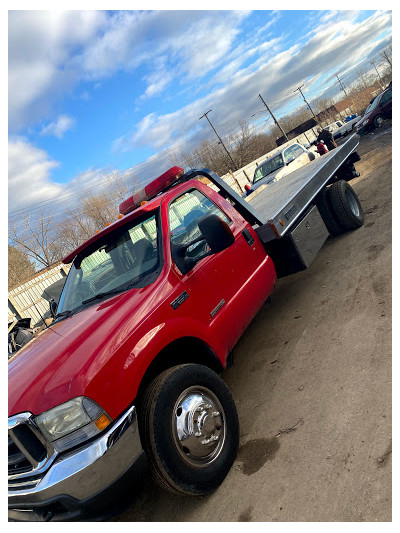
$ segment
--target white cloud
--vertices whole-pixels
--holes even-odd
[[[63,137],[65,132],[72,128],[75,124],[75,119],[67,115],[60,115],[56,121],[52,122],[47,125],[43,127],[40,133],[42,135],[47,135],[54,136],[60,139]]]
[[[58,162],[50,159],[46,152],[35,147],[22,138],[16,138],[9,141],[8,154],[8,191],[9,209],[11,213],[15,210],[21,207],[52,198],[61,193],[63,189],[61,185],[54,183],[50,178],[51,171],[59,166]]]
[[[36,213],[41,213],[42,209],[47,210],[49,215],[71,208],[75,207],[77,198],[89,190],[97,190],[105,186],[112,186],[113,175],[119,176],[119,172],[114,169],[96,168],[90,168],[80,173],[67,183],[59,184],[51,180],[51,171],[60,166],[59,162],[52,160],[46,152],[34,146],[22,137],[15,137],[9,141],[8,152],[8,166],[9,170],[8,189],[8,199],[10,220],[18,222],[19,218],[18,210],[31,205],[30,212],[34,218]]]
[[[45,117],[49,112],[54,102],[72,88],[81,75],[80,67],[76,63],[76,55],[82,46],[86,45],[106,22],[106,13],[99,11],[9,11],[9,122],[11,131],[17,131]]]
[[[318,86],[318,76],[322,73],[328,73],[345,65],[350,61],[355,65],[365,54],[371,42],[375,42],[381,32],[391,29],[391,12],[374,14],[359,24],[350,21],[354,14],[348,17],[340,16],[336,22],[333,16],[322,24],[316,25],[303,46],[295,45],[284,51],[259,58],[234,76],[232,69],[235,57],[215,79],[221,82],[224,74],[228,76],[225,85],[175,112],[164,115],[151,114],[144,118],[137,126],[136,130],[119,139],[115,146],[116,149],[130,150],[139,145],[151,145],[156,151],[191,136],[188,140],[188,149],[206,137],[211,138],[213,134],[205,122],[199,125],[198,118],[209,109],[213,110],[210,118],[218,131],[232,129],[234,122],[245,116],[249,117],[257,101],[257,95],[260,91],[267,101],[277,105],[291,101],[299,107],[303,105],[302,99],[293,90],[306,81],[306,94],[314,91],[321,92],[322,88]]]
[[[121,70],[132,71],[144,64],[154,74],[146,77],[147,87],[144,93],[145,98],[160,94],[171,80],[170,70],[177,76],[191,79],[200,78],[219,65],[234,44],[239,32],[240,23],[249,13],[244,11],[125,11],[108,13],[101,11],[9,11],[9,118],[10,130],[14,133],[48,116],[55,102],[59,100],[81,80],[92,80],[96,82]],[[159,58],[163,55],[169,57],[167,67],[159,71]]]

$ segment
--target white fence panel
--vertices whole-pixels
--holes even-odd
[[[42,322],[42,317],[49,309],[49,303],[42,296],[43,290],[61,278],[65,277],[68,271],[68,266],[59,263],[58,265],[39,274],[19,287],[15,288],[8,293],[8,320],[11,321],[15,318],[31,318],[31,326],[34,327]]]

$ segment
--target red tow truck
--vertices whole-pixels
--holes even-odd
[[[105,508],[102,501],[139,472],[145,457],[156,482],[174,493],[198,495],[214,491],[223,481],[235,460],[239,442],[239,425],[234,400],[219,375],[232,361],[232,349],[254,316],[273,291],[277,278],[306,269],[330,233],[340,233],[360,227],[364,219],[360,202],[348,181],[356,175],[358,135],[354,135],[343,145],[244,200],[209,169],[187,171],[175,166],[120,205],[122,217],[90,238],[63,260],[72,264],[52,324],[9,359],[8,480],[10,521],[77,520],[92,512],[100,516]]]

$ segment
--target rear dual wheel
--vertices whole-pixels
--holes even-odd
[[[358,197],[353,188],[345,180],[339,180],[331,185],[331,187],[322,190],[317,200],[316,204],[325,223],[328,229],[331,234],[337,234],[356,229],[362,226],[364,222],[364,215],[362,207]]]
[[[236,457],[239,443],[239,424],[236,408],[232,397],[227,387],[215,372],[202,365],[190,364],[173,367],[160,374],[150,385],[144,395],[140,419],[142,441],[154,479],[163,488],[173,493],[195,495],[206,494],[216,489],[222,482],[228,473]]]

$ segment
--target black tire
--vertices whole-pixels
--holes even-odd
[[[158,485],[171,492],[180,494],[199,495],[210,493],[220,485],[228,473],[236,457],[239,443],[239,421],[234,401],[226,385],[216,373],[202,365],[189,364],[173,367],[163,372],[151,383],[145,392],[140,412],[140,427],[142,442],[152,474]]]
[[[15,344],[16,344],[18,348],[20,348],[26,344],[32,339],[34,335],[32,331],[24,329],[19,329],[15,336]]]
[[[329,189],[329,197],[333,212],[339,224],[347,231],[356,229],[362,226],[364,222],[364,215],[362,207],[357,195],[352,187],[345,180],[340,180],[332,184],[332,185]]]
[[[383,119],[384,118],[380,115],[377,115],[373,120],[373,124],[374,128],[378,129],[382,125]]]
[[[329,195],[329,190],[326,186],[319,194],[316,201],[316,205],[327,228],[330,234],[335,235],[341,234],[346,230],[340,225],[332,211]]]

